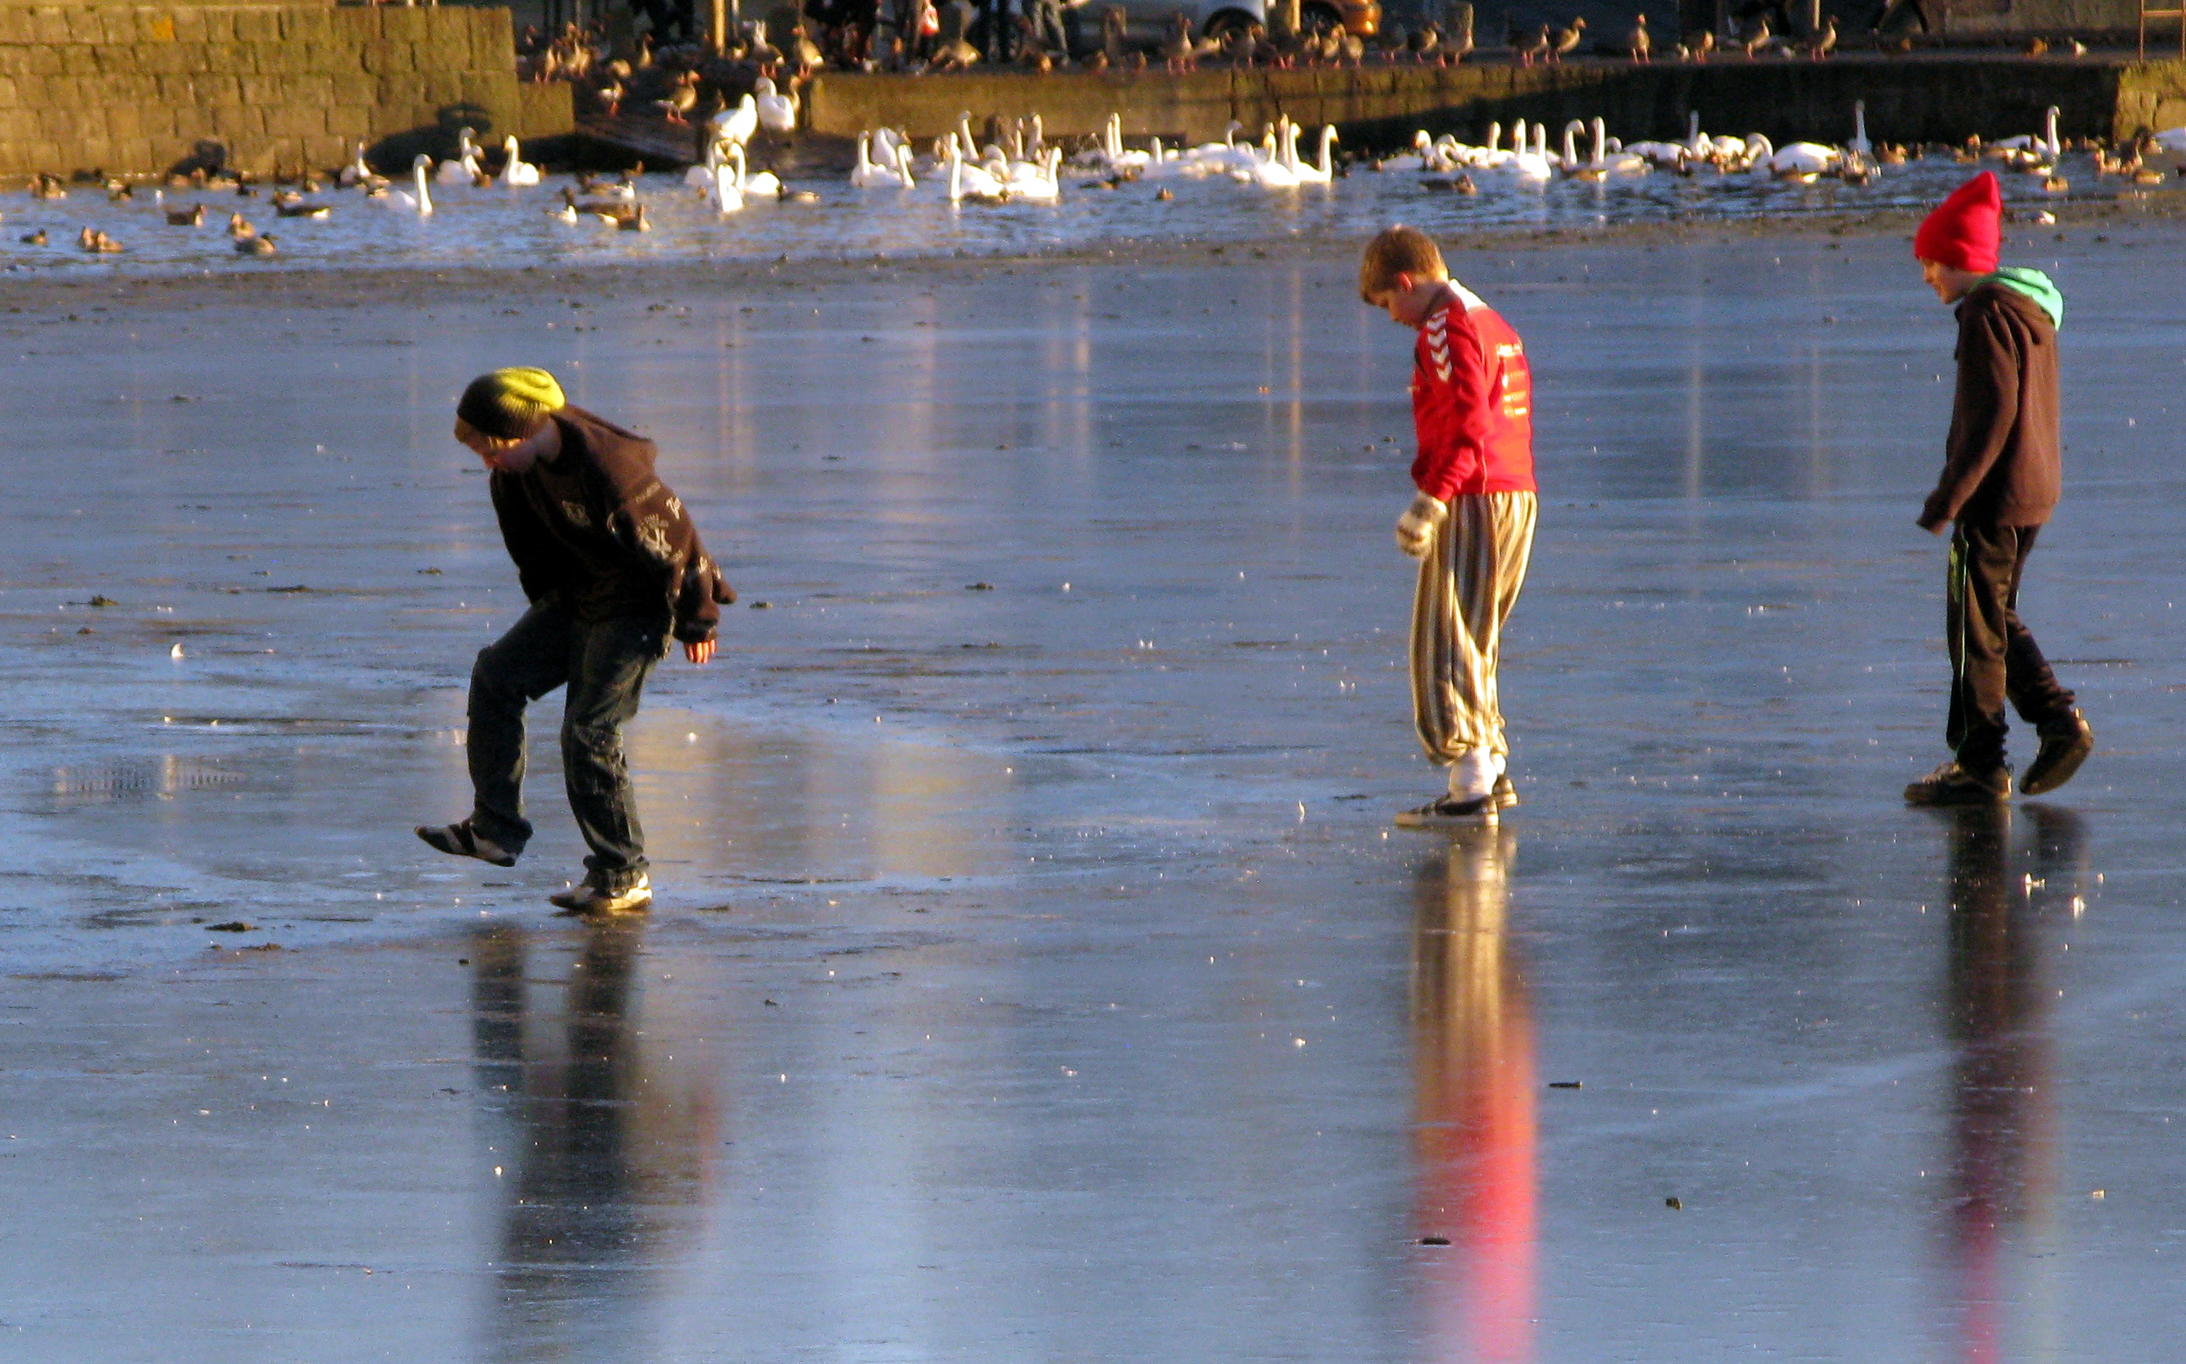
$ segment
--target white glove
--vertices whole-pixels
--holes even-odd
[[[1423,492],[1418,492],[1396,523],[1395,538],[1397,547],[1409,557],[1422,558],[1428,553],[1434,532],[1448,517],[1450,505]]]

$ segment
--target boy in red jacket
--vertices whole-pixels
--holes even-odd
[[[2011,771],[2005,762],[2005,701],[2036,729],[2039,747],[2019,786],[2023,794],[2038,795],[2065,784],[2092,750],[2092,732],[2016,612],[2021,575],[2036,538],[2059,498],[2061,483],[2057,333],[2064,309],[2060,294],[2042,271],[1999,267],[2001,199],[1996,175],[1985,171],[1960,187],[1921,224],[1913,244],[1925,281],[1958,315],[1957,386],[1943,472],[1917,521],[1934,534],[1953,526],[1947,581],[1947,642],[1953,674],[1946,738],[1955,756],[1905,789],[1905,800],[1920,806],[2003,802],[2011,794]]]
[[[1418,329],[1410,388],[1418,449],[1411,471],[1416,493],[1395,526],[1400,550],[1420,560],[1409,645],[1415,727],[1429,760],[1447,769],[1447,794],[1395,819],[1406,828],[1496,821],[1498,810],[1518,803],[1506,770],[1508,751],[1497,683],[1500,631],[1516,601],[1529,560],[1536,516],[1530,421],[1531,376],[1523,345],[1512,328],[1480,299],[1451,279],[1437,246],[1416,229],[1397,225],[1378,234],[1366,247],[1360,270],[1361,297],[1402,325]]]
[[[694,665],[712,660],[720,605],[735,600],[678,497],[657,478],[655,444],[566,401],[557,380],[541,368],[498,369],[471,382],[458,404],[454,437],[484,462],[497,521],[530,606],[504,636],[478,654],[470,685],[467,758],[475,795],[471,815],[452,825],[419,827],[416,834],[437,851],[512,866],[534,830],[522,811],[521,786],[525,765],[524,714],[527,704],[566,684],[561,740],[567,795],[589,852],[585,881],[549,900],[572,913],[609,913],[645,909],[652,898],[643,836],[624,759],[621,727],[636,714],[643,684],[674,638]]]

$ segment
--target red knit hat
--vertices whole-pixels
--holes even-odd
[[[1913,250],[1916,257],[1977,274],[1991,274],[1999,267],[2001,202],[2000,184],[1995,174],[1985,170],[1962,185],[1926,217],[1915,234]]]

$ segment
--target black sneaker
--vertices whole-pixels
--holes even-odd
[[[2065,722],[2039,731],[2039,748],[2020,785],[2021,794],[2037,795],[2052,791],[2069,781],[2092,751],[2093,741],[2091,728],[2076,708]]]
[[[1431,829],[1497,823],[1498,805],[1495,793],[1491,790],[1488,794],[1462,800],[1446,796],[1419,807],[1401,811],[1393,818],[1397,827]]]
[[[1999,803],[2008,800],[2011,793],[2011,772],[2007,765],[1979,773],[1965,769],[1953,759],[1942,764],[1928,775],[1909,784],[1904,791],[1904,800],[1912,806],[1945,806]]]
[[[458,823],[445,826],[418,826],[415,831],[419,838],[438,851],[452,855],[470,857],[501,867],[515,866],[516,856],[473,828],[468,819]]]

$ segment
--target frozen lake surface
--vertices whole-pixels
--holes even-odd
[[[942,179],[931,178],[912,190],[854,190],[841,175],[788,175],[789,188],[817,194],[817,202],[753,201],[735,215],[720,215],[676,174],[636,176],[633,192],[647,204],[652,231],[626,233],[592,218],[562,222],[560,192],[578,181],[555,175],[534,189],[429,187],[434,213],[425,218],[331,185],[311,199],[332,208],[325,220],[281,219],[264,196],[168,191],[165,207],[206,206],[202,227],[169,226],[150,192],[113,204],[97,186],[76,186],[65,200],[39,201],[22,192],[0,195],[8,235],[2,262],[15,273],[101,278],[200,272],[249,275],[296,270],[535,265],[581,267],[676,261],[738,262],[993,257],[1156,247],[1182,242],[1335,241],[1363,237],[1390,221],[1406,221],[1440,236],[1646,223],[1836,219],[1935,203],[1977,168],[1933,158],[1883,168],[1880,178],[1862,187],[1827,179],[1805,186],[1747,173],[1656,174],[1597,183],[1563,179],[1533,187],[1481,172],[1477,196],[1427,192],[1417,174],[1356,169],[1332,184],[1271,191],[1226,180],[1169,178],[1108,188],[1065,168],[1061,199],[1051,204],[951,205]],[[2072,189],[2050,193],[2039,176],[2005,173],[2005,196],[2016,212],[2073,215],[2074,207],[2138,198],[2177,199],[2178,188],[2141,189],[2118,177],[2097,177],[2091,157],[2075,151],[2059,161]],[[277,241],[275,256],[238,257],[226,229],[232,212]],[[84,227],[106,232],[128,248],[119,255],[88,255],[75,244]],[[21,239],[42,230],[47,244],[31,246]]]
[[[1392,831],[1387,816],[1433,789],[1409,733],[1401,657],[1410,567],[1389,544],[1409,456],[1405,334],[1356,301],[1354,251],[1368,214],[1320,247],[1248,257],[455,273],[285,271],[263,283],[78,278],[0,284],[9,380],[0,824],[17,856],[0,881],[0,1183],[23,1254],[0,1267],[0,1353],[27,1358],[1602,1360],[2164,1358],[2186,1213],[2179,1185],[2180,910],[2178,422],[2185,341],[2176,225],[2132,220],[2016,240],[2008,258],[2052,269],[2066,295],[2067,501],[2031,563],[2023,609],[2096,727],[2098,754],[2054,799],[1969,818],[1902,809],[1898,787],[1942,757],[1941,545],[1912,526],[1948,421],[1950,328],[1896,236],[1721,233],[1453,251],[1452,266],[1525,335],[1538,375],[1541,538],[1503,666],[1522,804],[1496,832],[1451,838]],[[473,372],[517,361],[554,367],[578,401],[646,429],[740,592],[716,666],[663,665],[631,741],[663,896],[649,922],[585,929],[543,906],[580,857],[540,727],[532,856],[508,872],[433,858],[408,829],[462,811],[462,687],[469,660],[520,608],[472,460],[447,437],[454,396]]]

